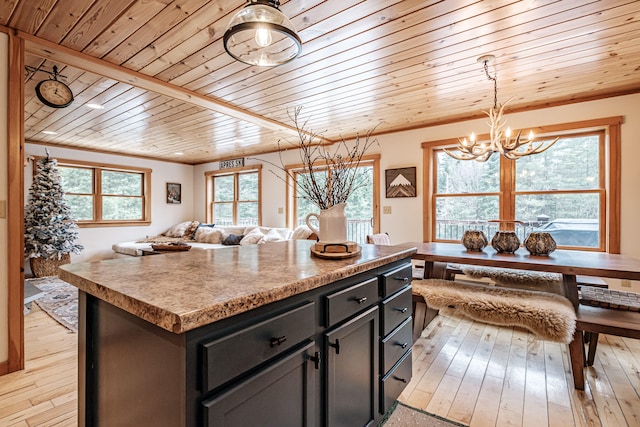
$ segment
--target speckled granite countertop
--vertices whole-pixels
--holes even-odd
[[[361,254],[352,258],[324,260],[310,254],[310,247],[316,242],[305,240],[291,241],[203,251],[194,251],[63,265],[59,273],[59,278],[86,292],[169,331],[180,333],[265,305],[410,256],[415,252],[415,248],[387,246],[363,245]]]

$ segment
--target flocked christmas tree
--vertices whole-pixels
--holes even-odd
[[[62,188],[60,174],[57,168],[57,160],[50,158],[47,151],[47,156],[37,161],[35,177],[29,191],[29,200],[25,208],[25,256],[31,258],[37,258],[41,257],[45,259],[60,260],[64,254],[79,253],[84,247],[75,243],[78,236],[76,224],[71,215],[71,210],[64,198],[64,192]]]

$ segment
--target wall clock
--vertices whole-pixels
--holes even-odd
[[[53,79],[40,81],[36,86],[35,91],[38,98],[42,103],[50,107],[57,108],[62,108],[66,107],[72,103],[74,99],[71,89],[64,83],[55,79],[55,74]]]

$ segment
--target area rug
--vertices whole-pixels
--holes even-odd
[[[466,427],[465,425],[450,421],[436,415],[428,413],[418,409],[410,407],[398,402],[393,412],[389,415],[387,419],[383,420],[380,426],[389,427]]]
[[[42,291],[46,294],[35,301],[41,309],[58,322],[73,332],[77,332],[78,316],[78,290],[74,287],[54,276],[41,278],[29,279],[25,280]]]

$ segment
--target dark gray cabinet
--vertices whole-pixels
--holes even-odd
[[[171,333],[86,293],[80,291],[80,318],[83,323],[79,332],[79,416],[80,426],[109,426],[132,425],[162,427],[232,426],[353,427],[376,425],[411,378],[410,332],[410,287],[406,283],[411,273],[409,259],[402,259],[181,334]]]
[[[378,411],[378,324],[378,306],[376,305],[336,328],[325,334],[326,374],[326,425],[333,427],[360,427],[374,425]]]

